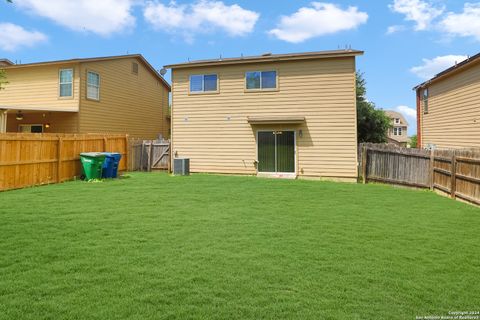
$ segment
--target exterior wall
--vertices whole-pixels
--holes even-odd
[[[19,132],[19,125],[24,124],[33,124],[37,125],[41,124],[44,125],[44,133],[78,133],[78,113],[72,112],[34,112],[36,113],[28,112],[23,112],[24,116],[24,119],[20,121],[15,119],[15,111],[11,111],[8,113],[7,126],[7,132]],[[45,128],[45,124],[49,123],[50,128]]]
[[[128,134],[134,137],[143,138],[155,138],[160,134],[167,136],[169,127],[166,117],[168,109],[168,89],[162,84],[160,80],[137,59],[119,59],[106,61],[86,62],[81,64],[81,76],[80,85],[81,89],[80,104],[80,118],[79,125],[81,133],[113,133]],[[86,83],[87,79],[87,71],[97,72],[100,76],[100,101],[87,99]],[[138,75],[132,73],[132,62],[138,63],[139,69]]]
[[[355,178],[357,174],[357,142],[355,88],[355,59],[351,57],[343,58],[277,62],[223,66],[199,67],[173,70],[172,81],[172,150],[174,156],[191,158],[191,172],[203,172],[241,174],[256,174],[255,161],[257,157],[256,131],[265,129],[278,130],[296,130],[296,146],[297,174],[302,177],[324,177]],[[245,71],[276,70],[278,75],[278,90],[273,92],[245,92]],[[189,74],[217,73],[219,78],[219,94],[199,94],[189,95]],[[250,116],[304,116],[306,120],[305,124],[266,126],[250,125],[246,119]]]
[[[79,65],[66,64],[64,65],[36,66],[34,67],[20,67],[6,68],[7,77],[8,83],[5,87],[5,89],[0,91],[0,107],[14,107],[21,110],[32,109],[39,110],[78,111],[79,105]],[[73,98],[59,98],[59,70],[64,68],[74,68],[73,93]]]
[[[479,102],[480,96],[480,63],[478,62],[473,65],[461,71],[454,73],[446,78],[433,83],[429,85],[428,114],[423,114],[423,102],[419,103],[420,113],[420,128],[421,144],[424,148],[429,144],[435,144],[437,148],[451,148],[480,147],[480,106]]]

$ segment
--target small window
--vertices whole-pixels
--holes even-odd
[[[34,124],[22,124],[20,125],[19,126],[19,132],[24,133],[43,133],[43,125],[39,124],[38,125]]]
[[[399,118],[395,118],[395,124],[400,124],[400,119]]]
[[[139,69],[138,63],[134,62],[132,64],[132,73],[138,75]]]
[[[99,100],[100,86],[100,77],[98,73],[92,72],[88,71],[90,72],[87,72],[87,98],[90,99],[95,100]]]
[[[215,73],[210,75],[191,75],[190,78],[190,92],[192,93],[211,92],[216,92],[218,89],[218,77]]]
[[[428,101],[429,95],[428,88],[425,88],[423,91],[423,110],[424,114],[427,114],[428,112]]]
[[[246,72],[245,79],[246,77],[246,90],[260,90],[277,89],[277,75],[276,71],[254,71],[252,72]]]
[[[73,69],[61,69],[59,73],[59,96],[62,97],[72,97],[73,95]]]

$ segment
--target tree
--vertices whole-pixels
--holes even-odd
[[[418,142],[417,135],[413,135],[410,139],[410,147],[413,148],[417,148],[418,144]]]
[[[392,126],[390,118],[386,115],[384,111],[376,108],[375,104],[367,100],[366,95],[366,81],[364,78],[363,73],[357,72],[356,79],[356,90],[357,112],[357,120],[358,142],[361,143],[367,142],[376,143],[383,143],[387,142],[387,136],[389,128]]]
[[[8,82],[6,79],[6,73],[4,69],[0,69],[0,90],[4,89],[4,86],[9,83]]]

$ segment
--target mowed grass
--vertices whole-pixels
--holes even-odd
[[[130,178],[100,183],[74,182],[0,193],[0,319],[413,319],[417,316],[480,309],[480,209],[426,192],[402,189],[379,185],[363,185],[308,181],[271,180],[246,177],[195,175],[188,177],[135,173]]]

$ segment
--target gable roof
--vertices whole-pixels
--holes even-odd
[[[414,87],[413,90],[417,90],[425,87],[432,83],[444,78],[457,71],[459,71],[467,68],[476,62],[480,62],[480,53],[468,58],[462,62],[458,63],[451,67],[439,73],[429,80],[426,81]]]
[[[4,69],[26,68],[29,67],[45,66],[59,64],[79,63],[88,62],[106,61],[113,60],[122,59],[135,58],[144,64],[145,67],[165,85],[167,89],[171,90],[170,84],[166,81],[154,67],[140,54],[128,54],[130,55],[107,56],[103,57],[81,58],[77,58],[64,60],[60,60],[40,62],[33,63],[19,64],[13,64],[5,66]]]
[[[409,125],[402,113],[396,111],[390,110],[386,110],[384,111],[387,116],[392,119],[396,118],[400,118],[403,125]]]
[[[166,65],[165,68],[185,68],[203,66],[222,65],[237,64],[250,63],[273,62],[279,61],[300,60],[315,59],[330,58],[349,57],[363,55],[364,51],[349,49],[344,50],[338,50],[322,51],[298,53],[280,54],[274,54],[268,53],[261,55],[230,58],[223,58],[204,60],[198,60],[175,64]]]

